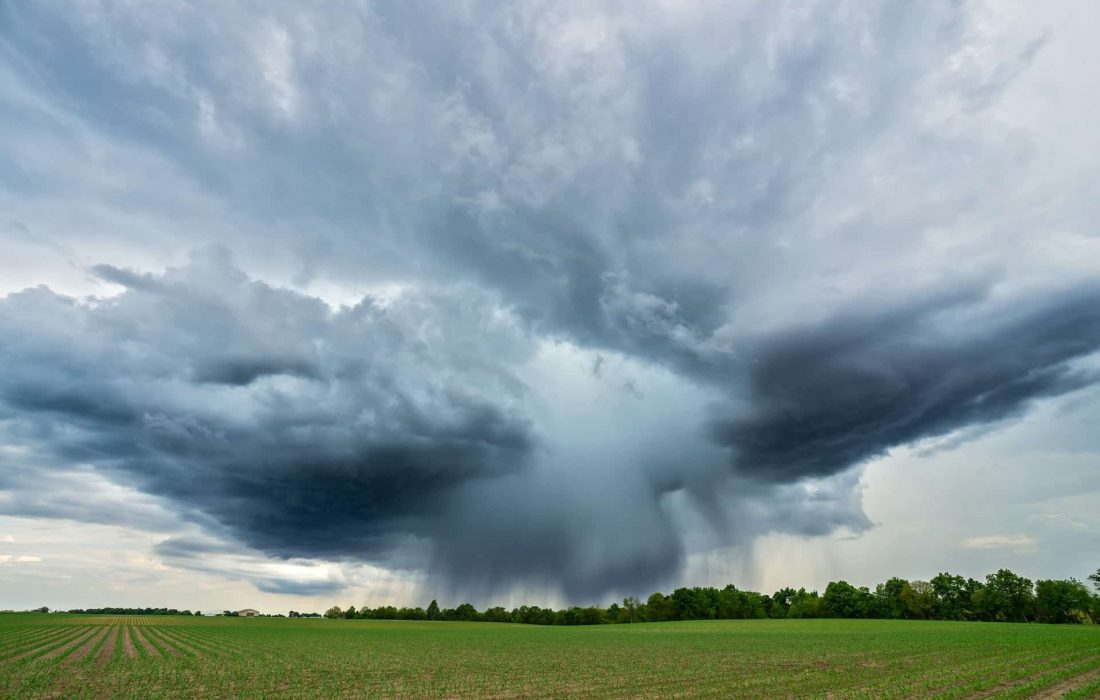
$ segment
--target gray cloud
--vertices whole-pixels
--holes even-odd
[[[477,597],[521,584],[582,598],[618,590],[642,591],[668,580],[688,553],[679,518],[696,512],[726,539],[775,528],[810,534],[870,526],[846,488],[814,505],[800,493],[732,482],[721,453],[699,435],[697,418],[638,415],[640,420],[662,422],[664,434],[643,438],[639,428],[621,423],[622,434],[597,432],[595,445],[573,447],[582,437],[572,431],[551,435],[536,427],[539,399],[520,375],[538,353],[517,317],[479,293],[412,292],[384,302],[369,298],[336,310],[300,294],[244,277],[221,250],[201,251],[187,266],[148,276],[116,296],[84,303],[37,288],[0,301],[0,358],[10,370],[0,382],[4,441],[38,457],[34,468],[0,482],[7,491],[36,495],[6,503],[9,514],[66,516],[147,528],[138,511],[92,502],[75,509],[70,497],[43,493],[35,475],[59,479],[77,469],[124,484],[220,539],[209,541],[177,536],[156,547],[157,556],[180,567],[243,576],[265,591],[315,593],[348,585],[336,579],[298,581],[209,562],[232,554],[233,542],[274,557],[377,562],[396,567],[428,567],[440,585]],[[622,390],[619,377],[627,355],[593,376],[590,353],[578,350],[578,376],[597,387],[611,386],[634,412],[646,406],[637,389]],[[698,402],[657,387],[657,395],[699,410]],[[217,376],[204,368],[226,366],[249,369]],[[568,394],[556,410],[573,411]],[[758,500],[769,507],[748,518]],[[288,367],[287,353],[301,359]]]
[[[242,578],[253,584],[258,590],[270,593],[308,596],[334,594],[346,589],[350,582],[339,573],[308,561],[293,560],[288,564],[274,566],[251,553],[242,552],[239,544],[224,542],[203,537],[187,536],[175,536],[158,543],[152,550],[161,560],[181,568]]]
[[[327,557],[426,568],[445,584],[480,595],[518,585],[564,591],[573,600],[613,591],[642,592],[672,578],[693,552],[774,531],[811,535],[867,528],[852,467],[899,445],[951,433],[963,437],[1093,381],[1079,362],[1098,349],[1096,187],[1086,95],[1069,72],[1042,63],[1065,48],[1067,27],[1007,18],[964,3],[781,6],[674,3],[440,3],[427,12],[396,1],[303,11],[294,4],[58,8],[34,2],[0,6],[0,205],[9,221],[0,268],[11,280],[110,290],[116,296],[74,299],[35,286],[0,301],[0,422],[9,512],[60,513],[104,523],[112,510],[60,501],[34,487],[33,474],[90,473],[137,490],[219,538],[276,557]],[[185,556],[176,543],[157,550],[183,567],[201,564],[201,548]],[[1037,113],[1029,89],[1057,108]],[[256,576],[256,585],[282,591],[276,577]]]
[[[260,591],[279,594],[304,595],[310,595],[333,594],[346,588],[346,584],[339,581],[311,582],[300,582],[281,579],[260,579],[253,582]]]
[[[750,351],[748,410],[737,418],[713,427],[714,438],[736,450],[738,469],[766,480],[787,481],[835,473],[896,446],[1004,419],[1020,413],[1033,399],[1061,395],[1097,381],[1097,373],[1072,363],[1100,350],[1100,291],[1087,287],[984,312],[961,306],[956,299],[831,319],[817,325],[783,332]]]
[[[0,400],[12,440],[23,440],[66,464],[83,463],[211,518],[250,546],[282,555],[344,556],[384,554],[392,536],[421,533],[439,500],[463,482],[521,470],[533,446],[529,424],[513,407],[520,386],[497,366],[488,366],[456,345],[435,346],[429,335],[482,334],[521,350],[523,342],[504,322],[453,307],[443,299],[402,301],[384,308],[369,300],[334,312],[313,299],[246,280],[217,252],[93,307],[41,290],[32,290],[3,300],[3,362],[8,369],[0,383]],[[281,355],[296,351],[302,359],[288,364]],[[51,319],[44,328],[35,320],[41,312]]]

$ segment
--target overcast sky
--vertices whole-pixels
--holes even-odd
[[[0,607],[121,605],[322,610],[330,604],[597,603],[682,585],[821,586],[837,578],[868,586],[893,575],[925,579],[946,570],[976,577],[1005,566],[1031,577],[1085,577],[1100,560],[1100,104],[1099,5],[1089,2],[554,2],[190,3],[85,2],[0,3]]]

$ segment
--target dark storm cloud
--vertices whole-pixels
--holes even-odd
[[[219,358],[211,360],[196,369],[194,378],[200,382],[220,383],[234,385],[247,385],[264,376],[283,375],[305,378],[319,378],[318,369],[303,360],[270,357],[262,358],[239,357],[237,358]]]
[[[533,357],[532,340],[513,315],[478,293],[407,294],[385,303],[369,299],[335,311],[314,299],[253,281],[217,250],[201,252],[188,266],[149,276],[112,298],[81,302],[38,288],[9,296],[0,303],[0,358],[9,369],[0,379],[0,403],[6,441],[36,456],[37,466],[0,482],[15,498],[3,504],[5,513],[72,517],[110,523],[117,502],[92,500],[76,508],[72,491],[40,494],[38,473],[63,484],[77,469],[156,498],[143,506],[165,509],[220,539],[174,537],[157,546],[157,555],[176,566],[243,577],[264,591],[314,593],[343,589],[347,581],[282,578],[233,563],[235,545],[281,558],[369,561],[396,566],[428,566],[442,588],[479,598],[517,584],[562,591],[572,599],[591,599],[620,589],[639,593],[667,582],[688,555],[678,523],[664,499],[678,492],[690,506],[713,513],[713,526],[745,534],[762,521],[790,532],[818,533],[837,526],[866,527],[857,504],[842,494],[812,502],[800,494],[730,486],[720,452],[697,438],[693,424],[661,436],[635,465],[621,442],[573,455],[544,444],[530,417],[530,390],[513,373]],[[752,512],[755,498],[769,503],[767,510],[736,524],[723,520],[723,508]],[[113,521],[143,527],[136,506],[115,514]],[[424,542],[427,559],[409,559],[408,547]],[[246,368],[218,375],[200,368],[228,366]],[[599,382],[586,361],[580,373]]]
[[[33,454],[54,478],[81,469],[149,494],[219,538],[277,556],[398,561],[410,546],[428,550],[427,568],[457,590],[504,591],[514,583],[563,590],[573,599],[651,589],[674,578],[705,528],[723,545],[769,531],[816,535],[869,528],[850,467],[907,442],[996,421],[1092,380],[1072,364],[1097,348],[1096,294],[1078,287],[1061,256],[1039,261],[1037,238],[1053,249],[1094,217],[1084,205],[1060,217],[1067,191],[1091,191],[1052,162],[1004,115],[982,118],[1044,52],[1046,37],[1014,36],[967,3],[751,5],[442,2],[426,11],[398,1],[302,11],[296,4],[57,7],[31,2],[0,5],[0,203],[22,222],[19,245],[40,238],[120,295],[75,301],[36,287],[0,301],[0,436]],[[8,479],[6,512],[65,513],[102,523],[110,510],[52,500],[24,477]],[[362,289],[402,289],[342,309],[257,280],[260,276],[358,298]],[[157,549],[164,558],[190,568],[228,552],[175,538]],[[600,391],[577,389],[570,365],[534,382],[561,342],[583,355],[580,372]],[[231,247],[248,276],[217,252],[161,274],[164,260],[211,241]],[[338,583],[250,578],[265,591]],[[618,391],[636,403],[576,417]],[[1029,298],[1012,287],[1039,279],[1048,283]],[[1009,289],[999,301],[984,296],[994,283]]]
[[[570,601],[594,601],[600,596],[623,590],[642,592],[666,583],[669,575],[682,565],[686,553],[675,524],[659,503],[660,493],[638,477],[596,489],[571,477],[568,481],[555,474],[502,481],[461,490],[448,506],[445,531],[439,534],[433,560],[434,571],[442,575],[441,583],[454,596],[476,596],[505,591],[509,585],[522,584],[535,589],[551,586],[560,589]]]
[[[332,594],[347,588],[346,584],[340,581],[304,582],[277,578],[267,579],[260,578],[251,580],[258,590],[269,593],[311,596],[326,594]]]
[[[750,351],[748,409],[738,418],[713,427],[714,438],[735,450],[738,470],[772,482],[832,474],[881,454],[892,447],[1000,420],[1019,413],[1034,399],[1064,394],[1097,381],[1096,372],[1077,367],[1071,362],[1100,350],[1100,290],[1087,288],[983,311],[951,303],[880,311],[830,319],[814,326],[783,332]]]
[[[396,537],[429,532],[428,522],[450,491],[469,481],[522,470],[533,445],[528,422],[513,408],[518,384],[456,345],[435,346],[429,335],[482,335],[498,340],[501,353],[522,345],[502,321],[451,307],[445,299],[414,299],[383,307],[370,300],[334,312],[314,299],[247,280],[217,251],[91,307],[38,288],[0,301],[0,355],[6,370],[0,378],[0,414],[9,419],[8,438],[54,456],[65,466],[84,464],[210,520],[251,547],[280,556],[383,557]],[[294,351],[303,359],[289,361],[280,356]]]
[[[623,423],[630,442],[657,441],[653,448],[632,457],[621,441],[602,451],[570,455],[561,445],[540,447],[527,389],[514,373],[534,355],[531,338],[515,318],[488,298],[466,291],[459,306],[449,295],[419,293],[332,310],[315,299],[250,280],[219,251],[206,251],[189,264],[90,305],[36,288],[0,302],[1,358],[8,369],[0,379],[0,408],[7,440],[38,455],[44,471],[83,468],[161,499],[159,503],[223,539],[215,547],[174,538],[156,550],[165,560],[190,569],[235,571],[203,560],[228,554],[230,540],[275,557],[363,560],[402,566],[429,566],[443,587],[478,598],[517,584],[552,587],[574,600],[662,586],[690,553],[679,517],[694,511],[723,542],[773,530],[808,535],[870,528],[847,468],[895,446],[1004,418],[1023,409],[1029,401],[1077,389],[1097,378],[1071,362],[1100,349],[1100,297],[1093,288],[1034,295],[1035,301],[991,300],[974,284],[912,304],[882,306],[804,326],[766,331],[734,352],[716,349],[675,322],[676,309],[652,295],[620,289],[606,307],[622,310],[625,328],[665,344],[642,358],[664,358],[688,379],[741,402],[737,414],[712,430],[718,444],[710,446],[691,431],[665,425],[660,436]],[[72,495],[7,502],[5,512],[110,521],[94,504],[76,508]],[[315,593],[341,589],[347,582],[240,574],[265,591]],[[37,491],[25,471],[1,483],[13,494]],[[577,370],[592,381],[605,381],[609,372],[606,358],[596,375],[587,361]],[[407,560],[410,539],[426,543],[429,560]],[[735,454],[734,473],[718,446]],[[827,479],[808,489],[800,483],[810,477]],[[236,367],[218,374],[195,368]]]

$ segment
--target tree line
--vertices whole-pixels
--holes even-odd
[[[473,621],[553,625],[581,625],[716,619],[821,618],[890,619],[1100,624],[1100,569],[1088,577],[1099,593],[1094,595],[1085,584],[1075,579],[1032,581],[1003,568],[981,581],[943,572],[928,581],[910,581],[895,577],[870,589],[840,581],[830,582],[822,594],[804,589],[784,588],[770,595],[740,590],[733,586],[680,588],[667,595],[654,592],[644,602],[631,596],[609,606],[575,607],[559,610],[524,605],[510,610],[495,606],[480,612],[469,603],[442,610],[434,599],[426,609],[388,606],[341,609],[335,605],[324,614],[327,619],[346,619]]]
[[[197,611],[193,613],[189,610],[180,610],[172,608],[137,608],[108,607],[104,608],[71,609],[66,612],[76,614],[122,615],[171,616],[179,615],[184,616],[202,616],[202,612]],[[48,608],[40,608],[35,611],[42,612],[49,612]]]

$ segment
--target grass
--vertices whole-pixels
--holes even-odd
[[[587,627],[545,627],[475,623],[162,617],[126,617],[0,614],[0,698],[65,697],[463,697],[818,697],[849,698],[1100,697],[1100,627],[972,623],[824,620],[683,622]],[[114,653],[98,655],[108,636],[86,645],[89,627],[119,627]],[[124,648],[124,628],[131,632],[132,647]],[[136,630],[150,643],[148,649],[137,639]]]

